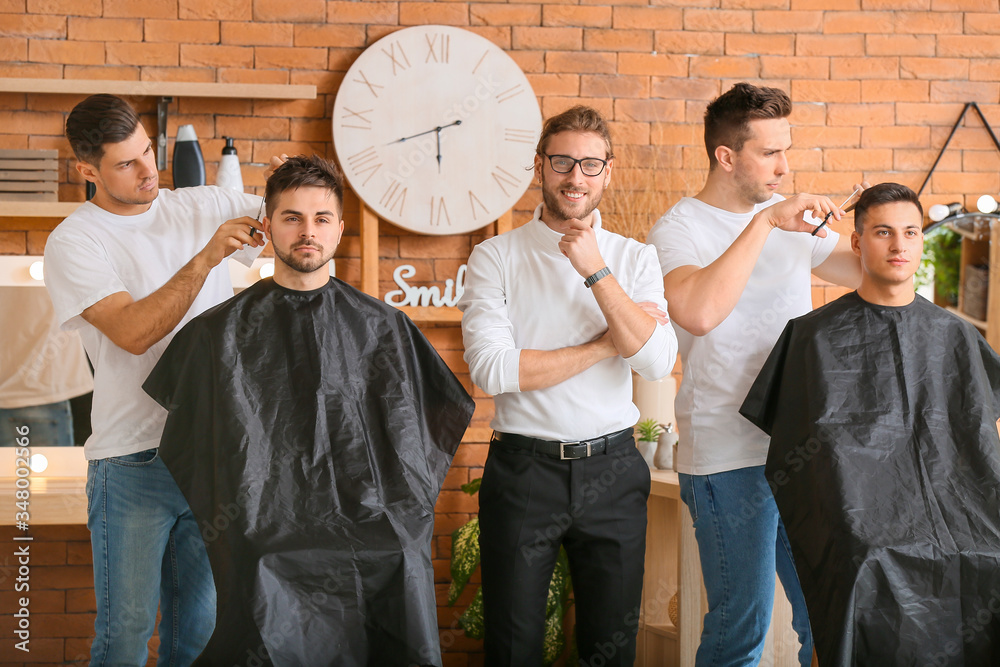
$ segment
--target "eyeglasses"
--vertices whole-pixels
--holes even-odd
[[[579,164],[581,171],[585,176],[592,177],[600,175],[607,165],[608,161],[596,158],[591,158],[575,159],[569,156],[563,155],[551,155],[545,154],[549,161],[552,169],[555,173],[566,174],[571,173],[576,165]]]

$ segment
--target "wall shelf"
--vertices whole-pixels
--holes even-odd
[[[264,99],[315,99],[317,95],[316,85],[255,84],[161,81],[58,79],[0,78],[0,92],[15,93],[86,94],[106,93],[129,96],[239,98]]]
[[[0,217],[11,217],[22,218],[26,217],[47,218],[64,218],[76,210],[84,202],[54,202],[6,201],[0,200]]]

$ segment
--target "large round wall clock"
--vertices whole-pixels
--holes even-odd
[[[474,33],[450,26],[431,25],[406,28],[388,35],[365,50],[347,72],[336,97],[332,120],[335,151],[350,185],[362,201],[384,219],[413,232],[442,235],[469,232],[492,222],[515,204],[531,183],[534,151],[541,129],[541,113],[532,87],[519,67],[502,49]]]

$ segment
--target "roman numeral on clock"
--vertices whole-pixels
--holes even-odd
[[[438,33],[433,35],[428,34],[424,36],[427,43],[428,51],[425,61],[426,64],[432,60],[439,63],[446,64],[449,62],[450,48],[450,36],[442,33]]]
[[[367,173],[367,177],[362,181],[362,185],[366,185],[374,175],[383,165],[374,147],[370,147],[347,158],[348,166],[359,178]]]
[[[525,91],[521,84],[518,84],[496,95],[497,103],[502,103],[511,99]]]
[[[431,196],[431,208],[430,223],[431,226],[440,226],[443,220],[449,227],[451,224],[450,216],[448,213],[445,201],[443,197],[438,198]]]
[[[359,78],[352,79],[353,82],[360,83],[366,86],[375,98],[379,97],[377,90],[383,89],[384,85],[375,84],[370,81],[364,73],[363,70],[359,70],[358,73]]]
[[[477,204],[484,214],[488,212],[487,208],[475,194],[470,189],[468,192],[470,204],[471,212],[474,221],[478,219],[477,212]]]
[[[397,70],[404,71],[410,67],[411,65],[401,45],[397,42],[392,42],[388,50],[381,48],[382,52],[389,58],[392,64],[393,72],[393,76],[397,75]]]
[[[372,126],[371,119],[367,116],[374,110],[370,109],[359,111],[355,111],[345,106],[344,111],[346,115],[341,120],[341,127],[366,130],[370,130]]]
[[[534,144],[536,139],[534,131],[512,128],[505,128],[504,133],[504,140],[510,142],[530,144]]]
[[[517,177],[497,165],[491,175],[505,196],[510,196],[510,194],[504,184],[515,189],[518,183]]]
[[[391,211],[395,210],[397,215],[402,216],[407,192],[407,188],[401,186],[398,181],[392,181],[385,192],[380,199],[379,202]]]

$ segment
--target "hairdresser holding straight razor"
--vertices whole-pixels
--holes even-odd
[[[770,620],[776,569],[793,608],[793,625],[803,646],[798,654],[802,665],[810,665],[813,644],[805,605],[785,533],[763,470],[770,439],[738,413],[747,392],[788,320],[812,310],[810,271],[827,281],[854,288],[860,283],[860,266],[848,239],[825,227],[817,232],[809,217],[840,219],[843,212],[829,197],[801,194],[786,199],[776,193],[788,171],[791,101],[783,91],[740,83],[708,105],[705,116],[705,138],[711,167],[704,188],[693,198],[683,198],[656,223],[647,241],[657,247],[671,319],[678,335],[684,375],[675,406],[681,440],[677,458],[681,495],[693,518],[709,605],[696,661],[699,667],[735,667],[758,665]]]

